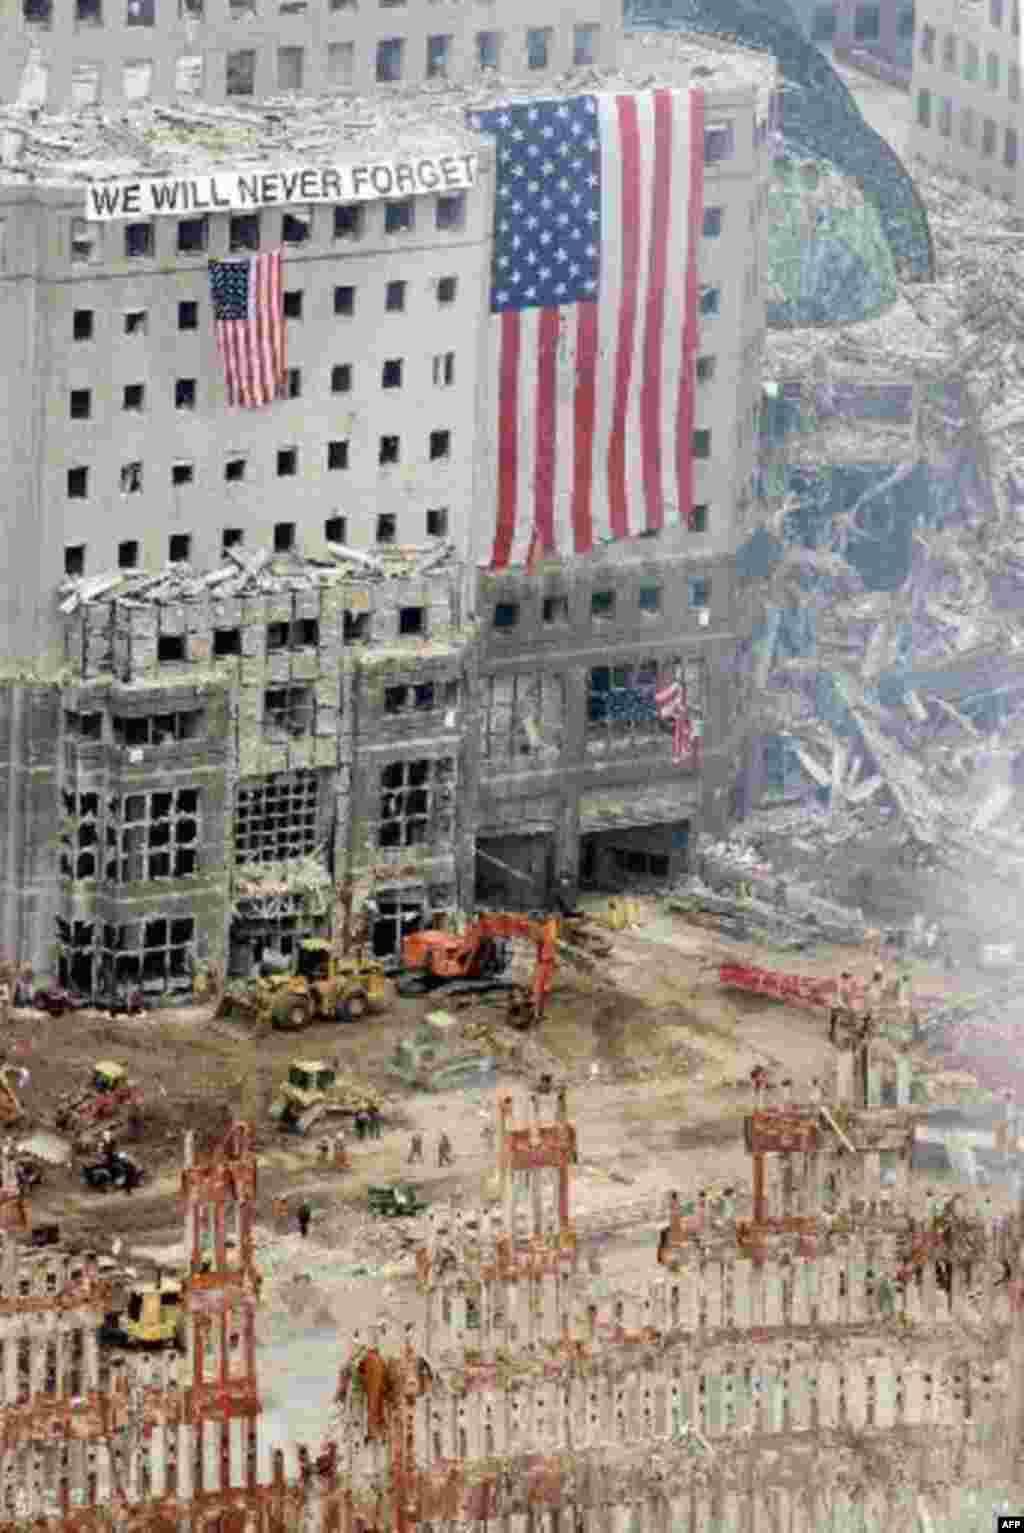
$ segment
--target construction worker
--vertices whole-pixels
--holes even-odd
[[[304,1198],[297,1209],[297,1218],[300,1234],[303,1239],[307,1238],[312,1214],[312,1209],[308,1202]]]
[[[423,1134],[418,1132],[411,1135],[409,1154],[407,1158],[408,1164],[423,1163]]]
[[[847,971],[842,971],[837,984],[836,1002],[830,1012],[829,1037],[834,1047],[838,1044],[838,1030],[840,1023],[848,1020],[851,1008],[851,997],[852,975]]]
[[[884,973],[880,966],[874,970],[871,982],[867,988],[866,997],[866,1007],[864,1020],[869,1021],[878,1016],[881,1008],[884,990]]]
[[[367,1129],[367,1119],[362,1109],[359,1109],[355,1115],[355,1128],[357,1139],[361,1142],[365,1140]]]
[[[382,1130],[379,1108],[374,1104],[369,1108],[368,1117],[369,1137],[373,1139],[380,1139]]]
[[[452,1166],[452,1147],[451,1142],[447,1133],[442,1131],[438,1144],[438,1167]]]

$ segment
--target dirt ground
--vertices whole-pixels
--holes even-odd
[[[316,1025],[302,1034],[272,1033],[257,1039],[239,1023],[211,1019],[208,1008],[185,1008],[117,1022],[89,1011],[55,1020],[33,1012],[15,1012],[7,1036],[7,1057],[31,1071],[23,1096],[29,1127],[51,1127],[57,1095],[85,1081],[96,1059],[118,1059],[140,1085],[147,1103],[141,1137],[129,1147],[150,1173],[147,1185],[130,1195],[86,1193],[77,1167],[52,1171],[33,1199],[33,1218],[59,1220],[64,1238],[103,1249],[118,1235],[130,1246],[176,1242],[181,1233],[178,1185],[183,1131],[191,1127],[207,1143],[238,1113],[256,1124],[261,1165],[259,1218],[269,1221],[272,1199],[310,1193],[320,1209],[362,1220],[368,1185],[401,1177],[411,1131],[423,1131],[427,1163],[413,1172],[425,1198],[447,1197],[456,1190],[475,1202],[491,1161],[481,1136],[480,1111],[494,1100],[475,1091],[432,1096],[407,1090],[387,1073],[395,1045],[431,1007],[430,998],[393,998],[386,1013],[353,1026]],[[477,999],[464,1015],[491,1021],[525,1057],[498,1085],[534,1080],[539,1067],[552,1067],[567,1082],[581,1150],[574,1207],[585,1215],[677,1188],[687,1197],[709,1182],[748,1184],[749,1170],[741,1138],[742,1115],[751,1103],[749,1073],[756,1064],[766,1064],[802,1098],[829,1058],[824,1016],[720,990],[717,963],[734,957],[809,973],[866,972],[870,963],[862,953],[822,946],[815,953],[774,958],[768,950],[734,942],[687,923],[653,900],[643,902],[643,927],[613,936],[614,954],[588,976],[562,965],[546,1019],[526,1043],[502,1023],[500,1006]],[[352,1145],[352,1172],[327,1174],[315,1165],[315,1143],[279,1133],[265,1113],[292,1057],[333,1059],[386,1093],[385,1132],[379,1142]],[[446,1171],[436,1166],[436,1143],[443,1127],[452,1138],[456,1166]],[[914,981],[937,992],[944,977],[919,965]]]

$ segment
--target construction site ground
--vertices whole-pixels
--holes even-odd
[[[200,1142],[224,1129],[234,1113],[257,1125],[261,1182],[257,1217],[258,1259],[265,1281],[261,1311],[261,1377],[268,1382],[265,1443],[302,1439],[329,1394],[339,1335],[369,1325],[384,1304],[399,1324],[414,1308],[411,1249],[423,1223],[373,1218],[367,1209],[367,1187],[409,1177],[429,1204],[459,1197],[468,1212],[485,1198],[494,1156],[482,1134],[485,1116],[493,1123],[494,1090],[428,1094],[409,1091],[387,1073],[395,1045],[436,1003],[429,998],[393,999],[386,1013],[353,1026],[317,1025],[303,1033],[251,1034],[239,1023],[210,1018],[210,1008],[188,1007],[117,1021],[89,1011],[57,1019],[17,1010],[9,1023],[8,1057],[31,1072],[23,1097],[30,1127],[51,1127],[57,1095],[87,1080],[93,1061],[107,1057],[124,1063],[147,1099],[140,1137],[125,1144],[150,1175],[134,1194],[85,1192],[77,1165],[51,1171],[32,1199],[33,1221],[59,1220],[63,1240],[108,1254],[115,1239],[123,1242],[120,1260],[140,1267],[184,1262],[179,1189],[182,1132],[193,1127]],[[589,975],[560,964],[547,1016],[536,1034],[516,1034],[503,1023],[501,1001],[474,996],[462,1015],[487,1022],[519,1058],[498,1075],[498,1089],[534,1082],[543,1069],[569,1084],[580,1149],[571,1198],[580,1233],[599,1251],[606,1281],[633,1288],[656,1276],[655,1244],[668,1190],[677,1188],[684,1200],[734,1184],[743,1214],[750,1167],[742,1139],[742,1117],[752,1104],[751,1069],[766,1065],[789,1097],[806,1101],[830,1057],[826,1016],[720,989],[716,970],[725,958],[833,977],[843,967],[867,977],[872,960],[859,950],[823,946],[797,957],[727,939],[674,915],[653,899],[639,902],[643,925],[607,935],[613,950]],[[349,1134],[350,1171],[322,1170],[316,1162],[317,1135],[305,1139],[279,1133],[265,1112],[292,1056],[333,1058],[386,1095],[382,1138],[361,1143]],[[940,972],[918,963],[914,980],[933,994],[951,986]],[[299,1238],[294,1212],[304,1196],[315,1211],[308,1240]],[[443,1129],[453,1142],[454,1166],[438,1168],[436,1144]],[[412,1132],[423,1133],[425,1164],[406,1167]],[[282,1197],[290,1207],[283,1222],[273,1205]]]

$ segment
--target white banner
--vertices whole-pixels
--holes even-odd
[[[459,190],[472,187],[476,182],[477,156],[474,152],[419,156],[410,160],[379,160],[353,164],[278,170],[223,171],[184,178],[152,178],[95,182],[86,187],[86,220],[103,222],[166,215],[190,217],[216,210],[243,211],[271,206],[345,203]]]

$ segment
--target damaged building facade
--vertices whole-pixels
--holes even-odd
[[[391,961],[410,927],[483,904],[532,908],[547,903],[555,876],[664,878],[681,869],[697,818],[722,813],[725,767],[708,747],[727,726],[737,625],[730,561],[751,496],[762,311],[762,220],[773,65],[759,54],[695,45],[672,86],[700,77],[705,99],[704,229],[699,248],[701,334],[695,403],[695,507],[688,523],[583,558],[545,561],[541,574],[484,574],[494,520],[481,406],[494,208],[493,140],[466,127],[466,99],[426,93],[362,113],[339,99],[208,121],[202,109],[138,108],[130,164],[100,117],[36,118],[14,108],[3,187],[4,299],[11,352],[2,456],[17,505],[3,610],[8,666],[0,717],[4,892],[0,947],[89,996],[139,983],[152,1001],[188,990],[197,963],[213,961],[233,972],[331,927],[338,888],[350,888],[354,910],[373,897],[373,951]],[[286,395],[260,411],[228,408],[210,309],[208,261],[281,248]],[[284,156],[318,166],[333,153],[344,177],[427,164],[439,187],[389,185],[355,202],[282,202],[307,186],[277,170]],[[147,188],[157,175],[179,187],[214,172],[260,180],[258,206],[177,215]],[[669,669],[685,684],[696,743],[682,766],[673,761],[673,726],[617,706]],[[638,89],[632,74],[588,75],[589,88]],[[140,216],[128,171],[151,200]]]

